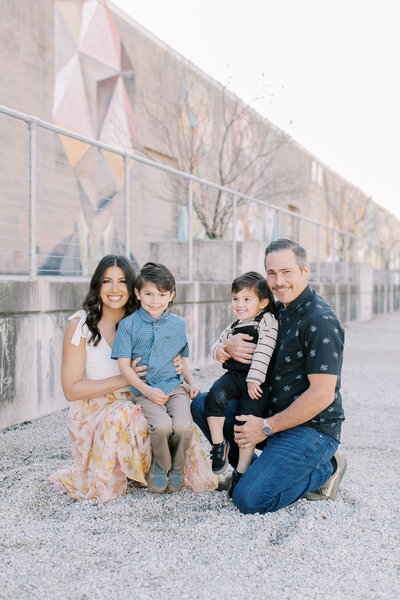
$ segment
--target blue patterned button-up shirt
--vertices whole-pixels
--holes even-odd
[[[183,380],[183,376],[176,373],[172,361],[179,353],[183,357],[189,356],[188,341],[186,335],[186,323],[184,319],[171,313],[167,310],[157,319],[153,317],[142,308],[120,321],[115,338],[112,350],[111,358],[115,359],[122,358],[129,358],[133,360],[139,357],[142,359],[140,363],[148,366],[145,382],[149,385],[161,389],[164,393],[168,394],[175,390]],[[131,387],[132,394],[141,394],[136,388]]]

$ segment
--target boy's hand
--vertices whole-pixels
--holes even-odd
[[[247,382],[247,388],[249,396],[254,400],[256,400],[262,397],[263,393],[263,391],[259,383],[250,381],[251,382]]]
[[[139,357],[134,360],[132,360],[131,365],[131,367],[140,378],[144,378],[147,374],[147,365],[142,365],[138,366],[138,364],[141,360],[141,357]]]
[[[219,362],[223,363],[231,358],[231,357],[226,351],[226,346],[222,345],[218,347],[215,353],[215,356],[216,358]]]
[[[169,396],[165,394],[162,390],[158,388],[154,388],[149,386],[149,389],[145,394],[148,399],[161,406],[165,404],[168,400]]]
[[[183,360],[180,354],[178,354],[173,360],[173,365],[177,374],[177,375],[181,375],[183,366]]]
[[[197,395],[201,393],[201,391],[197,385],[196,383],[193,383],[189,385],[189,396],[190,400],[193,400]]]

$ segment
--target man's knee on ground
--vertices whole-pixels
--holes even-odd
[[[240,481],[235,488],[233,492],[232,499],[234,503],[242,514],[253,514],[258,513],[263,514],[276,511],[279,505],[279,501],[280,495],[269,498],[263,493],[263,498],[261,498],[250,490]]]

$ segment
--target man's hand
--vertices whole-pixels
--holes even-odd
[[[239,421],[245,421],[245,424],[241,426],[235,425],[234,428],[234,438],[239,447],[247,448],[248,447],[254,446],[266,439],[266,436],[263,431],[263,419],[252,415],[240,415],[235,418]]]
[[[161,406],[165,404],[168,400],[169,396],[165,394],[162,390],[158,388],[154,388],[149,386],[148,389],[145,394],[148,399]]]
[[[135,371],[136,375],[142,379],[147,376],[147,365],[140,365],[140,368],[138,365],[142,359],[141,355],[139,358],[134,358],[136,359],[131,362],[131,366],[134,371]]]
[[[263,393],[263,391],[259,383],[251,381],[250,381],[248,382],[247,383],[247,387],[248,393],[251,399],[256,400],[262,397]]]
[[[232,358],[244,364],[251,364],[253,355],[256,348],[256,344],[252,343],[251,344],[252,336],[245,334],[238,333],[228,339],[226,343],[226,350]]]
[[[229,354],[226,351],[226,347],[223,345],[222,345],[218,347],[215,353],[215,356],[218,361],[222,363],[223,363],[231,358]]]

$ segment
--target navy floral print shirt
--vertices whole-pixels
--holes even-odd
[[[337,316],[325,300],[309,286],[292,302],[286,308],[278,302],[278,311],[279,330],[275,354],[268,379],[269,387],[269,416],[282,411],[309,388],[308,374],[324,373],[337,375],[338,377],[333,403],[306,424],[340,441],[341,424],[344,419],[340,389],[344,342],[344,330]]]

